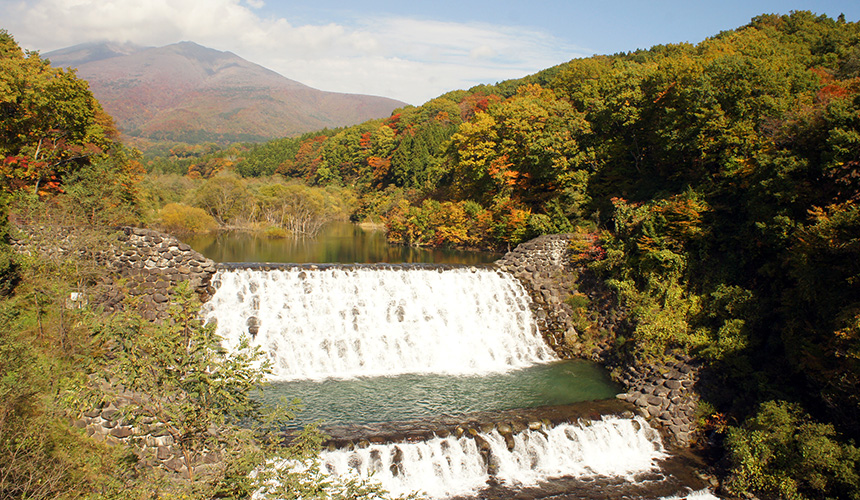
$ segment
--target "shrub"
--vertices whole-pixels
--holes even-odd
[[[748,419],[739,427],[730,427],[726,443],[732,465],[732,475],[729,485],[736,493],[754,493],[762,495],[772,495],[787,499],[828,498],[860,499],[860,477],[857,466],[860,461],[860,450],[851,443],[840,442],[832,425],[815,422],[797,404],[780,401],[769,401],[760,405],[757,413]]]
[[[216,229],[218,225],[214,218],[202,209],[185,205],[178,203],[169,203],[162,208],[159,213],[160,219],[160,225],[165,231],[176,234],[189,233],[205,233]]]
[[[288,232],[283,228],[276,226],[269,226],[263,231],[263,235],[268,238],[286,238]]]

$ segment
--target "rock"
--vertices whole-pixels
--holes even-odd
[[[168,469],[175,472],[179,472],[186,468],[185,467],[184,461],[178,458],[174,458],[164,462],[164,466]]]
[[[658,396],[652,394],[648,394],[644,397],[646,401],[649,406],[661,406],[664,400]]]
[[[117,414],[118,410],[114,408],[109,408],[104,410],[103,410],[100,415],[103,419],[108,420],[113,420]]]
[[[110,436],[111,435],[118,438],[125,438],[129,437],[133,435],[133,431],[131,427],[123,426],[113,428],[110,432]]]
[[[257,317],[251,316],[246,320],[247,329],[248,333],[253,337],[255,337],[259,331],[260,321]]]

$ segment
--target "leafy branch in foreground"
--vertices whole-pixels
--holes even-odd
[[[307,426],[287,447],[283,434],[287,421],[293,418],[296,403],[264,407],[255,396],[264,387],[269,365],[262,352],[245,338],[236,349],[229,351],[223,348],[212,324],[204,324],[199,317],[199,302],[191,287],[183,283],[174,290],[168,319],[160,323],[149,322],[132,312],[118,313],[105,323],[98,335],[108,347],[101,372],[108,392],[102,399],[126,399],[130,403],[120,408],[126,418],[138,425],[166,432],[181,458],[186,483],[177,487],[189,490],[194,498],[228,497],[243,498],[258,494],[268,498],[386,498],[386,491],[366,479],[331,477],[322,471],[317,456],[324,437],[315,426]]]
[[[222,347],[212,325],[204,325],[198,317],[199,302],[187,282],[177,287],[169,313],[169,319],[158,324],[147,321],[132,312],[115,315],[99,334],[110,347],[110,358],[105,364],[103,374],[110,387],[108,397],[126,396],[131,403],[121,409],[135,424],[154,419],[171,438],[181,455],[187,478],[194,481],[196,465],[205,455],[216,454],[241,431],[240,424],[245,420],[253,420],[259,416],[259,403],[253,399],[253,392],[261,388],[268,369],[259,350],[251,348],[246,340],[235,351],[229,352]]]

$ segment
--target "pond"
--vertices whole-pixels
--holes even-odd
[[[205,256],[217,262],[325,263],[424,263],[473,265],[493,262],[503,256],[497,253],[441,249],[418,248],[392,245],[387,242],[383,230],[370,228],[346,222],[336,222],[328,225],[314,238],[304,237],[269,238],[257,233],[236,231],[186,237],[184,241]]]
[[[566,360],[500,373],[471,376],[412,374],[382,377],[274,382],[263,390],[263,400],[272,404],[276,403],[283,397],[300,399],[304,408],[299,414],[295,423],[299,425],[314,422],[329,424],[357,424],[415,420],[442,415],[457,416],[478,412],[496,412],[506,410],[558,405],[612,398],[620,389],[599,365],[583,360]]]

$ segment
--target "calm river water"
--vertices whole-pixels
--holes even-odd
[[[364,229],[354,223],[330,223],[315,238],[269,238],[254,233],[232,232],[188,237],[183,240],[206,257],[218,262],[326,263],[424,263],[473,265],[492,262],[502,257],[497,253],[403,247],[388,244],[383,230]]]

